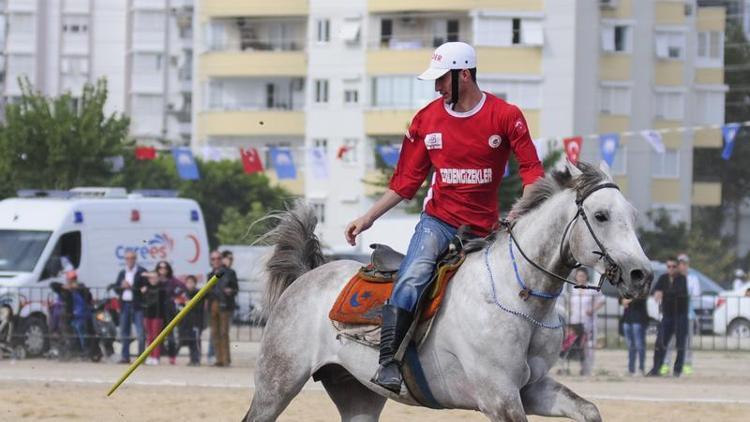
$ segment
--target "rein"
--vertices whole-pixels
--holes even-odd
[[[600,292],[603,283],[608,280],[613,285],[619,284],[621,270],[609,254],[604,246],[596,235],[583,209],[583,203],[592,193],[605,188],[620,189],[615,183],[605,183],[596,186],[582,194],[578,194],[576,200],[577,212],[565,228],[560,243],[560,258],[566,261],[568,256],[564,253],[565,241],[573,224],[580,217],[585,223],[588,230],[598,247],[599,251],[593,251],[594,254],[599,256],[599,260],[604,260],[607,266],[605,272],[600,279],[598,285],[592,285],[580,286],[576,283],[564,277],[559,276],[536,263],[526,255],[516,239],[512,231],[514,224],[504,219],[500,223],[509,234],[509,250],[518,283],[521,287],[519,297],[526,301],[531,296],[547,299],[553,299],[559,296],[562,291],[555,293],[549,293],[536,291],[527,287],[519,275],[513,250],[513,243],[525,260],[538,270],[550,277],[572,285],[578,289],[592,289]],[[572,269],[580,267],[580,263],[576,259],[574,263],[565,262],[565,265]]]

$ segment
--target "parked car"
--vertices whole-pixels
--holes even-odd
[[[725,290],[709,277],[694,268],[690,268],[689,272],[698,278],[701,288],[701,296],[691,298],[692,305],[698,319],[701,333],[712,333],[714,329],[714,310],[716,306],[716,297]],[[618,302],[618,293],[615,287],[606,282],[602,287],[602,292],[605,296],[606,302],[599,315],[605,321],[599,324],[605,324],[604,330],[616,330],[618,319],[622,314],[622,309]],[[656,325],[661,318],[658,305],[651,294],[647,301],[647,308],[652,325]],[[652,261],[652,269],[654,273],[654,278],[651,288],[652,292],[658,278],[666,272],[666,265],[658,261]],[[594,274],[590,280],[598,280],[599,274]]]
[[[745,338],[750,338],[750,297],[747,295],[750,288],[750,281],[739,289],[722,292],[716,299],[716,305],[714,313],[713,328],[716,334]]]

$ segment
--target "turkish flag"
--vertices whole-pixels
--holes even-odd
[[[581,151],[583,138],[579,136],[578,137],[564,138],[564,146],[567,157],[573,164],[577,164]]]
[[[153,147],[144,146],[140,146],[135,148],[135,158],[138,160],[154,160],[156,157],[156,149]]]
[[[260,159],[258,152],[255,148],[251,147],[247,149],[240,148],[240,153],[245,173],[250,174],[261,172],[263,171],[263,165]]]

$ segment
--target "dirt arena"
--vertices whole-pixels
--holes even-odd
[[[202,367],[188,369],[181,360],[178,366],[141,367],[110,399],[105,396],[111,384],[126,367],[114,364],[64,363],[42,360],[0,361],[0,420],[109,421],[238,421],[247,409],[252,391],[253,352],[236,356],[236,367],[226,369]],[[695,359],[696,373],[689,377],[652,379],[624,377],[625,351],[599,351],[597,355],[597,375],[593,377],[561,376],[557,378],[598,405],[606,421],[644,420],[659,421],[747,421],[750,414],[750,353],[697,352]],[[279,421],[339,421],[335,408],[319,384],[310,382],[281,417]],[[463,411],[436,411],[400,405],[389,401],[382,416],[382,421],[486,421],[480,413]],[[570,369],[578,371],[574,363]]]

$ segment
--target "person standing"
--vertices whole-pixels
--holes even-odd
[[[214,366],[222,367],[230,365],[231,361],[230,353],[229,332],[232,316],[235,306],[235,299],[238,289],[238,283],[236,273],[232,269],[225,266],[222,260],[222,254],[218,251],[213,251],[210,256],[212,271],[208,273],[208,280],[221,270],[224,270],[224,275],[218,281],[211,291],[209,295],[208,307],[210,316],[211,336],[215,352],[215,361]]]
[[[594,365],[596,341],[596,313],[604,306],[605,302],[599,293],[591,289],[573,288],[569,300],[569,324],[582,327],[583,338],[580,343],[582,348],[581,375],[586,376],[592,375]],[[576,270],[575,281],[578,286],[586,286],[589,281],[589,276],[585,269],[580,268]]]
[[[164,321],[167,299],[167,292],[163,285],[159,281],[159,276],[155,273],[147,273],[148,282],[145,286],[141,287],[141,292],[143,296],[144,320],[144,326],[146,333],[148,345],[152,343],[161,331],[164,325]],[[161,347],[155,347],[146,361],[146,365],[158,365],[161,353]]]
[[[188,347],[190,355],[189,366],[200,366],[200,360],[201,332],[203,328],[204,315],[202,300],[188,313],[180,323],[179,328],[179,350],[183,345]],[[197,282],[196,277],[192,275],[188,275],[185,279],[186,289],[184,293],[178,300],[178,309],[182,309],[191,300],[198,294]]]
[[[677,260],[671,257],[667,261],[667,272],[658,279],[654,289],[654,297],[661,309],[662,317],[655,346],[653,366],[647,376],[661,376],[660,369],[664,361],[667,347],[673,335],[677,338],[675,344],[677,350],[673,375],[678,378],[682,373],[685,355],[685,346],[688,327],[688,307],[689,297],[686,277],[679,273],[677,266]]]
[[[685,360],[682,373],[690,376],[693,372],[692,348],[694,332],[700,329],[700,325],[696,315],[694,305],[697,304],[702,305],[701,295],[702,291],[698,277],[696,275],[689,272],[689,258],[686,254],[682,254],[677,257],[679,273],[686,278],[689,298],[688,301],[688,325],[686,343]],[[673,353],[675,340],[669,342],[664,362],[659,372],[663,375],[668,374]]]
[[[176,300],[185,292],[186,288],[185,284],[181,281],[174,277],[173,269],[167,261],[161,261],[157,263],[155,272],[158,274],[159,284],[166,291],[166,298],[164,314],[164,325],[168,324],[177,313],[177,307]],[[171,365],[175,365],[178,349],[178,345],[175,339],[175,333],[173,331],[168,334],[166,341],[166,351]]]
[[[638,369],[640,374],[645,374],[645,337],[649,319],[647,309],[647,304],[645,299],[619,299],[624,309],[622,316],[622,321],[623,332],[628,349],[628,372],[631,376],[636,375],[636,357],[637,359]]]
[[[371,227],[377,219],[405,199],[412,199],[429,174],[434,169],[430,189],[424,201],[422,214],[413,234],[390,298],[382,308],[382,322],[379,361],[379,368],[371,381],[398,394],[403,382],[396,353],[407,333],[413,319],[418,299],[430,282],[438,256],[445,251],[460,226],[467,226],[471,235],[486,236],[498,222],[498,188],[503,177],[503,170],[512,154],[518,160],[520,177],[525,188],[545,174],[531,139],[526,120],[518,107],[480,89],[476,82],[477,60],[475,49],[464,42],[449,42],[441,45],[432,53],[429,68],[417,78],[433,82],[435,90],[440,96],[416,113],[403,140],[400,156],[387,190],[365,213],[348,224],[343,232],[347,242],[353,246],[358,235]],[[524,188],[524,196],[530,191]]]
[[[734,277],[735,277],[732,283],[732,290],[739,290],[743,288],[747,282],[746,274],[744,270],[737,268],[734,273]]]
[[[135,252],[129,251],[124,255],[125,267],[118,274],[115,283],[109,286],[118,294],[120,303],[119,328],[120,341],[122,346],[120,363],[130,364],[131,327],[135,325],[135,331],[138,344],[138,350],[139,356],[145,349],[145,335],[143,323],[143,314],[141,289],[147,282],[143,275],[147,270],[136,263],[137,258]]]

